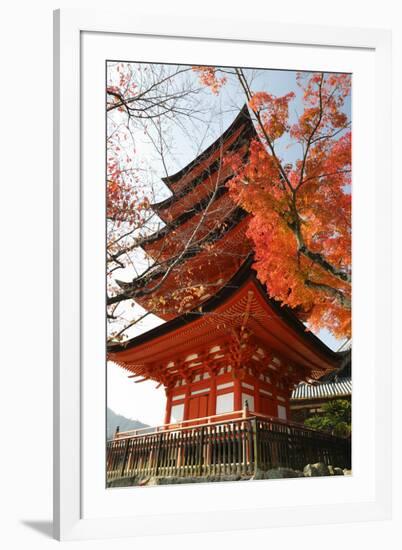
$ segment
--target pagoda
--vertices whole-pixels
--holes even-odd
[[[148,311],[158,307],[158,314],[165,323],[128,341],[110,346],[107,358],[127,370],[137,383],[151,379],[165,388],[167,400],[164,426],[196,425],[206,421],[235,419],[243,411],[266,418],[288,421],[290,416],[290,398],[293,390],[300,382],[317,379],[337,368],[342,358],[309,331],[291,310],[278,304],[258,280],[254,270],[252,245],[246,234],[250,215],[231,200],[226,184],[233,175],[229,164],[224,162],[225,156],[236,150],[247,161],[251,139],[258,139],[248,108],[244,106],[226,131],[194,160],[174,175],[162,179],[172,193],[168,199],[153,205],[153,209],[165,223],[164,227],[143,240],[142,247],[158,266],[144,277],[121,286],[128,293],[135,287],[135,300]]]

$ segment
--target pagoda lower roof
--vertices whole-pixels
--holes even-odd
[[[203,253],[205,256],[206,245],[213,246],[219,244],[223,236],[231,236],[239,231],[238,227],[240,224],[244,225],[249,214],[241,208],[237,208],[232,211],[228,217],[221,220],[222,224],[218,227],[207,233],[203,238],[198,240],[192,245],[188,246],[182,254],[179,261],[174,256],[172,260],[177,268],[184,264],[198,255]],[[139,290],[136,294],[136,298],[142,296],[140,289],[145,288],[152,283],[156,281],[163,275],[170,266],[169,260],[160,267],[155,269],[143,277],[139,276],[132,282],[115,281],[124,290],[129,292],[135,288]],[[236,252],[236,243],[231,244],[230,256]],[[239,257],[244,256],[244,253],[239,253]],[[244,246],[244,237],[241,242]],[[143,241],[140,246],[144,246]],[[251,250],[251,246],[247,247]]]
[[[233,276],[248,257],[252,249],[251,243],[247,237],[248,218],[246,213],[242,210],[236,210],[231,217],[226,220],[222,220],[223,224],[210,230],[206,236],[200,239],[172,258],[167,257],[164,262],[164,250],[159,255],[162,262],[160,266],[143,277],[130,283],[117,282],[126,294],[137,301],[144,308],[167,320],[180,315],[184,311],[200,307],[212,295],[216,294]]]
[[[246,327],[257,341],[308,373],[311,378],[317,378],[337,368],[344,354],[334,352],[304,326],[291,310],[286,307],[281,307],[278,302],[269,297],[265,289],[257,279],[252,266],[253,259],[251,256],[242,266],[231,280],[215,295],[203,304],[202,315],[198,309],[187,312],[161,325],[126,342],[110,345],[108,349],[108,358],[135,374],[158,380],[158,372],[171,361],[182,360],[197,348],[203,347],[207,348],[214,343],[225,340],[234,331]]]

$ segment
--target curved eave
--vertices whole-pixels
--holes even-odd
[[[256,277],[254,272],[251,267],[254,258],[251,255],[244,263],[234,276],[221,290],[203,304],[203,312],[206,314],[216,309],[235,294],[247,281],[253,280],[255,286],[258,290],[261,297],[275,312],[280,319],[288,326],[292,328],[310,348],[312,348],[327,361],[335,365],[344,358],[345,352],[335,352],[329,348],[318,338],[312,333],[307,331],[304,325],[294,314],[289,308],[280,306],[278,302],[268,296],[264,288]],[[109,346],[108,351],[111,355],[128,350],[137,346],[147,344],[158,338],[164,337],[196,321],[200,318],[199,311],[197,309],[185,313],[182,315],[128,341],[123,343],[115,344]]]
[[[204,181],[209,177],[219,170],[219,161],[215,161],[215,162],[203,171],[200,176],[195,177],[194,180],[191,180],[188,185],[184,187],[180,192],[174,193],[169,197],[160,202],[151,204],[150,207],[157,212],[165,209],[171,206],[180,199],[186,196],[191,193],[196,186]],[[216,163],[216,166],[213,165]]]
[[[179,200],[188,195],[199,185],[203,183],[207,179],[211,177],[218,171],[222,161],[218,159],[212,162],[200,175],[196,176],[192,179],[179,191],[172,191],[172,195],[165,199],[159,202],[151,204],[150,207],[158,213],[170,207]],[[250,141],[257,136],[254,126],[250,120],[249,124],[239,135],[234,143],[227,148],[226,152],[231,152],[236,151],[242,147],[247,141]],[[248,152],[243,156],[243,160],[245,160],[248,154]]]
[[[253,125],[248,109],[247,104],[245,104],[240,111],[232,123],[223,134],[222,134],[208,147],[187,165],[174,174],[160,179],[171,189],[171,185],[178,181],[191,170],[196,166],[207,158],[221,146],[223,140],[227,139],[239,126],[245,122],[249,122]]]
[[[242,222],[249,215],[246,211],[240,208],[237,208],[234,213],[223,221],[230,221],[230,225],[229,225],[223,229],[219,228],[211,232],[206,239],[202,241],[202,245],[209,244],[216,244],[224,238]],[[166,267],[162,269],[157,269],[143,280],[142,286],[136,286],[140,289],[146,288],[149,283],[156,280],[164,274]],[[176,265],[180,265],[191,258],[193,258],[202,251],[199,245],[195,247],[190,247],[188,251],[183,254],[180,260]],[[133,283],[120,282],[116,281],[122,289],[127,289]],[[143,295],[140,291],[134,299],[139,298]],[[146,250],[143,241],[140,246],[144,246],[144,250]]]
[[[208,196],[196,204],[190,210],[185,212],[172,222],[164,226],[156,232],[150,235],[141,241],[141,246],[145,247],[149,244],[154,243],[168,236],[169,232],[176,229],[184,224],[196,215],[200,214],[209,203],[212,197]],[[212,204],[218,199],[228,192],[228,190],[225,186],[221,186],[215,194]],[[237,207],[237,210],[242,210],[242,207]]]

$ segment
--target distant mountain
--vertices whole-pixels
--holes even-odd
[[[149,427],[149,426],[137,420],[130,419],[116,413],[108,407],[107,410],[107,439],[112,438],[115,433],[117,426],[119,426],[119,430],[120,432],[132,430]]]

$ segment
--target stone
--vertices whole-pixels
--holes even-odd
[[[352,474],[352,470],[350,469],[345,469],[347,468],[343,469],[343,474],[346,476],[351,476]]]
[[[227,475],[213,476],[187,477],[164,477],[156,478],[159,485],[181,484],[200,483],[220,482],[229,481],[238,481],[242,479],[241,475],[235,474],[225,474]]]
[[[335,468],[331,465],[328,465],[329,474],[331,475],[335,475],[335,470],[334,472]]]
[[[320,462],[313,464],[309,464],[304,467],[303,473],[305,477],[312,477],[329,476],[330,472],[328,467],[325,463]]]
[[[335,467],[333,468],[334,472],[334,475],[342,475],[342,476],[344,475],[344,471],[339,467]]]
[[[302,472],[288,468],[282,467],[273,468],[266,471],[258,469],[255,473],[252,479],[256,480],[267,479],[278,479],[293,478],[297,478],[304,477]]]
[[[140,481],[139,484],[140,486],[144,485],[149,486],[156,486],[160,484],[160,479],[154,476],[147,478]]]
[[[295,478],[304,477],[302,472],[288,468],[280,467],[275,469],[271,469],[266,472],[266,479],[274,479]]]

